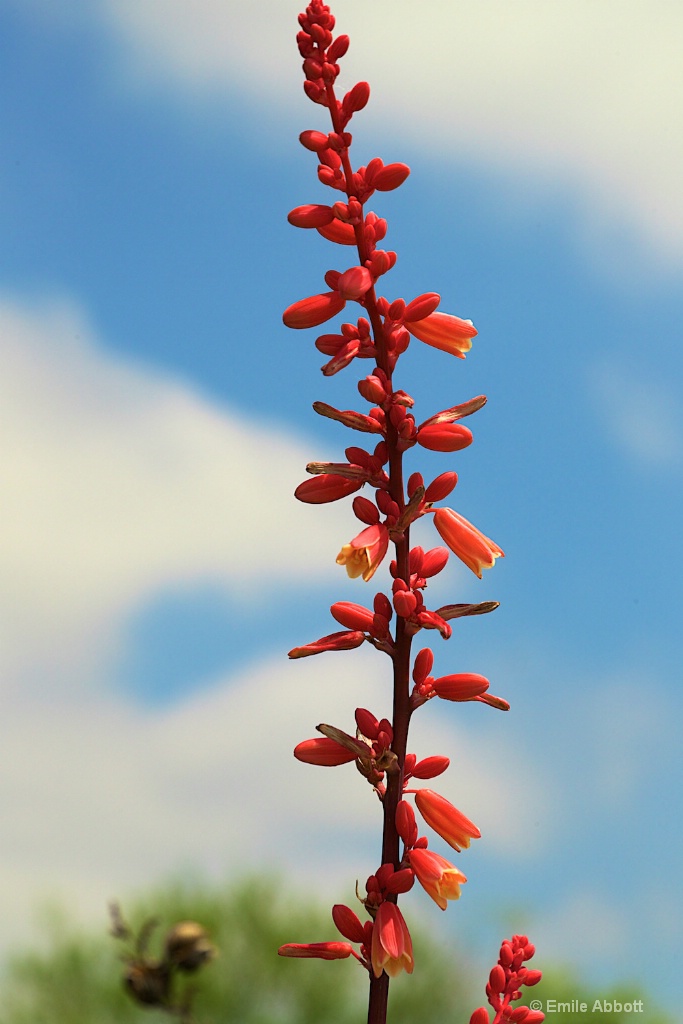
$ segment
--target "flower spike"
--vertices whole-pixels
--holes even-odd
[[[477,826],[451,803],[433,790],[410,788],[447,772],[450,758],[432,753],[419,758],[407,748],[411,715],[434,698],[458,704],[469,700],[507,711],[508,702],[489,693],[488,678],[468,671],[434,676],[434,653],[425,645],[416,655],[411,645],[418,632],[432,630],[448,641],[455,627],[450,622],[488,613],[498,607],[497,601],[428,605],[429,586],[449,565],[451,552],[480,578],[504,551],[456,511],[439,506],[458,484],[458,474],[448,465],[434,477],[404,464],[404,455],[427,451],[452,455],[473,444],[473,432],[460,421],[480,410],[487,401],[483,394],[419,417],[414,399],[395,377],[399,360],[414,340],[462,360],[478,334],[472,322],[440,310],[441,294],[428,290],[411,299],[378,295],[378,283],[389,279],[398,254],[382,247],[388,231],[387,220],[368,208],[368,201],[403,185],[411,172],[407,164],[372,157],[365,166],[353,167],[350,122],[370,101],[370,85],[360,80],[343,94],[337,90],[340,62],[350,47],[348,35],[334,35],[335,19],[324,0],[310,0],[300,17],[297,43],[303,63],[305,93],[325,116],[325,128],[302,131],[299,142],[316,158],[318,182],[333,191],[326,202],[307,202],[289,211],[289,224],[315,232],[348,255],[323,274],[327,290],[292,303],[282,315],[285,325],[298,331],[328,323],[351,303],[361,307],[358,319],[322,329],[313,344],[327,360],[321,368],[325,379],[357,365],[357,359],[370,361],[357,386],[358,396],[369,405],[361,411],[315,401],[315,413],[363,438],[345,449],[345,460],[308,462],[306,470],[311,477],[296,488],[295,498],[310,505],[324,505],[352,496],[352,513],[361,524],[360,532],[340,548],[336,561],[351,579],[373,580],[386,557],[385,584],[363,605],[344,599],[332,601],[330,611],[341,630],[289,651],[292,660],[330,651],[352,650],[366,644],[388,657],[393,677],[393,698],[385,709],[355,708],[352,732],[322,722],[315,727],[320,736],[298,742],[293,755],[301,762],[326,768],[350,763],[372,788],[382,810],[381,864],[365,883],[365,895],[355,892],[367,915],[364,920],[342,902],[334,905],[331,915],[343,941],[285,944],[278,952],[287,958],[357,959],[370,976],[368,1024],[386,1024],[389,979],[414,968],[412,939],[398,902],[418,883],[441,910],[460,896],[465,874],[429,847],[427,837],[419,835],[416,814],[458,853],[481,835]],[[496,1017],[490,1024],[536,1024],[544,1015],[527,1007],[511,1007],[522,984],[533,985],[540,975],[522,966],[534,950],[524,935],[504,943],[485,990]],[[424,516],[431,515],[444,545],[430,547],[422,534]],[[482,1006],[471,1015],[470,1024],[489,1024],[488,1010]]]

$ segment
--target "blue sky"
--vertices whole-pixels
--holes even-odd
[[[287,332],[280,315],[289,302],[320,290],[325,270],[341,266],[335,247],[285,222],[292,206],[327,199],[297,133],[325,126],[324,113],[303,98],[294,36],[298,7],[269,0],[254,26],[248,10],[210,0],[130,2],[0,3],[2,137],[0,176],[0,426],[5,452],[0,549],[0,668],[4,682],[0,774],[6,835],[2,857],[5,947],[42,896],[58,892],[94,921],[106,899],[191,864],[221,877],[258,861],[319,882],[325,896],[349,901],[354,880],[375,867],[376,809],[350,772],[307,771],[290,759],[291,747],[323,719],[348,727],[357,703],[381,712],[388,693],[380,657],[355,652],[290,666],[284,652],[333,628],[327,609],[335,599],[369,601],[374,591],[346,580],[333,558],[355,530],[348,507],[304,508],[290,497],[310,458],[336,458],[352,439],[309,409],[317,398],[346,409],[355,405],[355,369],[325,381],[311,332]],[[678,581],[683,423],[680,409],[683,235],[680,49],[683,14],[671,4],[635,2],[623,17],[612,3],[477,5],[404,2],[339,0],[334,12],[353,43],[343,66],[344,86],[367,77],[372,101],[354,120],[355,162],[405,160],[413,173],[399,192],[373,197],[400,261],[385,283],[389,298],[439,290],[444,309],[473,319],[480,332],[465,363],[413,343],[398,374],[425,414],[483,392],[490,402],[471,422],[476,444],[455,456],[419,457],[420,467],[456,468],[461,478],[451,503],[501,544],[507,555],[481,583],[451,563],[434,590],[446,600],[500,599],[496,615],[463,622],[450,644],[434,643],[438,671],[482,671],[514,707],[506,717],[484,708],[427,708],[415,719],[415,750],[453,756],[442,790],[480,824],[485,838],[461,858],[471,883],[448,917],[453,934],[472,935],[487,958],[515,909],[548,959],[577,964],[598,980],[640,976],[660,1003],[675,1005],[669,951],[681,941]]]

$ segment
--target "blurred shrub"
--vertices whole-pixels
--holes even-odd
[[[201,922],[219,951],[218,960],[203,969],[193,1005],[197,1024],[359,1024],[367,1014],[367,975],[354,959],[340,962],[286,960],[275,955],[278,946],[287,941],[314,941],[338,938],[329,912],[300,906],[282,893],[282,888],[256,878],[222,890],[201,884],[167,886],[147,895],[135,905],[124,901],[122,910],[135,929],[148,917],[160,918],[158,941],[173,922],[189,918]],[[102,933],[76,933],[65,919],[55,919],[49,927],[44,951],[18,954],[10,960],[3,978],[0,1011],[1,1024],[161,1024],[169,1018],[157,1010],[136,1007],[123,990],[119,943],[106,934],[107,919],[104,907]],[[416,966],[413,976],[396,979],[390,987],[390,1017],[392,1024],[412,1024],[420,1020],[441,1024],[467,1021],[472,1008],[478,1004],[476,995],[465,996],[463,974],[434,941],[416,931],[414,938]],[[484,975],[476,979],[476,989],[482,988]]]

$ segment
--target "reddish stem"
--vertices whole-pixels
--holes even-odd
[[[393,863],[396,869],[400,867],[399,838],[395,825],[396,809],[402,795],[404,771],[410,715],[410,669],[412,637],[406,632],[404,619],[397,615],[394,649],[392,655],[394,674],[393,720],[393,736],[392,749],[397,758],[399,771],[388,775],[383,807],[382,863]],[[381,316],[378,309],[374,286],[364,296],[363,303],[371,325],[377,356],[377,365],[387,376],[389,390],[393,388],[391,366]],[[402,458],[396,429],[388,416],[386,442],[389,455],[389,493],[402,513],[405,505]],[[384,971],[378,979],[371,973],[367,1024],[386,1024],[389,986],[389,976]],[[409,529],[401,537],[394,541],[397,567],[397,577],[409,584]],[[343,130],[339,121],[334,86],[328,82],[326,91],[334,130],[340,135]],[[363,232],[363,216],[360,224],[354,225],[360,266],[364,264],[369,257]],[[347,198],[353,197],[352,182],[353,173],[347,150],[341,154],[346,183]],[[398,896],[393,895],[388,898],[397,903]]]

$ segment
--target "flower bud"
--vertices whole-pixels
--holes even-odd
[[[455,452],[469,446],[473,440],[472,432],[466,427],[456,423],[447,423],[423,426],[418,429],[417,440],[420,445],[428,450],[444,452]]]
[[[353,509],[354,513],[359,520],[369,525],[379,522],[379,512],[375,504],[368,499],[358,495],[353,502]]]
[[[370,92],[370,85],[366,82],[358,82],[345,96],[342,103],[344,113],[348,116],[364,108],[369,100]]]
[[[307,149],[313,152],[318,152],[328,146],[328,135],[314,130],[308,130],[301,133],[299,137],[300,143]]]
[[[369,270],[365,267],[356,266],[349,269],[340,275],[336,286],[337,290],[344,300],[356,300],[361,298],[373,286],[372,277]]]
[[[332,739],[327,737],[318,737],[302,741],[294,748],[294,757],[304,763],[321,766],[338,766],[355,760],[357,755]]]
[[[330,223],[318,227],[317,229],[320,235],[333,243],[347,245],[356,245],[356,237],[353,225],[334,218]]]
[[[349,47],[350,40],[348,35],[340,35],[332,42],[327,51],[327,57],[328,61],[335,63],[345,55]]]
[[[503,968],[500,964],[496,964],[491,970],[489,978],[489,983],[493,992],[500,994],[505,989],[506,981],[506,975]]]
[[[349,629],[356,630],[371,631],[373,623],[374,613],[364,607],[354,603],[341,601],[334,603],[330,609],[332,615],[339,623]]]
[[[316,958],[327,960],[344,959],[354,953],[353,948],[349,943],[341,942],[321,942],[319,943],[297,944],[293,943],[285,944],[278,949],[278,955],[287,957],[306,958]]]
[[[423,780],[434,778],[444,773],[450,765],[450,761],[448,757],[440,755],[432,755],[417,762],[410,773],[416,778]]]
[[[469,701],[485,693],[489,686],[489,681],[481,675],[474,673],[463,673],[444,676],[435,679],[432,685],[435,692],[440,698],[452,701]]]
[[[428,316],[436,310],[441,300],[441,296],[437,293],[424,293],[408,304],[402,318],[404,323],[409,323],[416,322],[423,319]]]
[[[346,303],[346,299],[338,291],[334,290],[329,292],[308,297],[292,304],[284,311],[282,319],[286,326],[295,329],[304,329],[320,325],[330,319],[342,310]]]
[[[363,708],[357,708],[355,711],[355,719],[361,734],[371,740],[376,740],[379,733],[379,722],[375,716],[369,711]]]
[[[415,659],[413,671],[413,679],[416,684],[421,684],[430,673],[433,665],[434,656],[431,648],[423,648],[418,654]]]
[[[333,218],[332,210],[329,206],[308,204],[294,209],[288,214],[288,222],[294,226],[304,228],[314,228],[329,223]]]
[[[374,178],[372,184],[375,189],[379,191],[389,191],[397,188],[404,183],[410,173],[410,169],[406,164],[397,162],[391,164],[385,165],[379,173]]]
[[[396,829],[401,839],[407,847],[412,847],[418,836],[418,831],[413,810],[410,804],[404,800],[400,800],[397,806],[395,822]]]
[[[449,553],[447,549],[442,547],[436,547],[424,553],[420,573],[421,576],[426,579],[434,576],[443,570],[447,563],[449,558]]]
[[[295,659],[306,657],[329,651],[334,651],[354,649],[362,645],[366,638],[362,631],[341,631],[326,636],[309,644],[297,647],[288,652],[288,658]]]
[[[363,485],[363,480],[356,480],[335,474],[327,474],[323,473],[306,480],[299,484],[294,493],[295,497],[300,501],[311,504],[321,504],[338,500],[360,489]]]
[[[343,936],[353,942],[362,943],[364,940],[364,926],[354,912],[349,908],[344,905],[335,905],[332,909],[332,916],[336,927]]]

